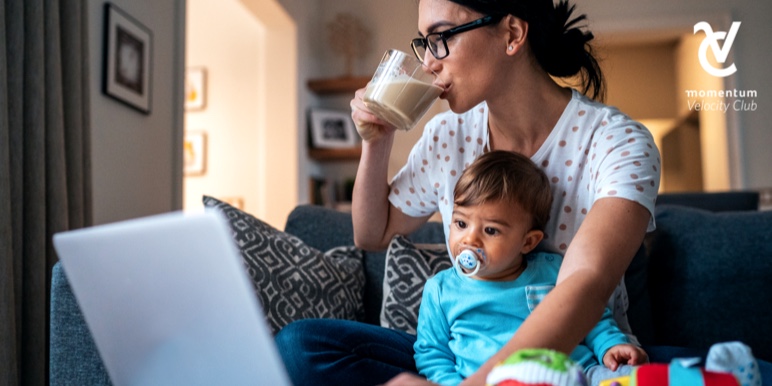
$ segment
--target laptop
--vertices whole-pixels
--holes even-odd
[[[191,213],[176,212],[55,234],[53,242],[68,279],[110,378],[115,385],[291,385],[268,326],[226,222],[219,212],[210,211]]]

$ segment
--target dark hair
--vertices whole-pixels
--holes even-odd
[[[465,207],[483,204],[488,201],[504,201],[518,204],[532,216],[532,228],[543,231],[549,218],[552,202],[552,193],[548,179],[544,172],[527,157],[521,154],[508,151],[492,151],[482,155],[463,171],[454,189],[454,204]]]
[[[572,14],[576,5],[569,5],[567,0],[559,0],[556,4],[551,0],[448,0],[485,15],[512,15],[526,21],[529,25],[528,40],[532,51],[538,63],[548,74],[560,78],[565,78],[580,74],[584,94],[601,101],[605,98],[605,84],[601,69],[593,53],[592,47],[589,43],[595,36],[577,24],[586,20],[586,15],[582,14],[572,19]]]

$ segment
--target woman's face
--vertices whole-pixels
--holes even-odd
[[[506,57],[507,37],[500,25],[501,23],[479,28],[454,35],[447,39],[448,56],[440,60],[435,59],[431,54],[427,54],[425,60],[426,65],[436,72],[447,88],[443,98],[447,100],[452,111],[459,113],[465,112],[491,96],[498,84],[500,88],[501,78],[497,84],[498,68]],[[475,20],[485,16],[447,0],[419,0],[418,31],[424,36],[430,33],[440,32]]]

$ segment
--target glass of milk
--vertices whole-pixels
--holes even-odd
[[[436,75],[413,56],[401,51],[392,49],[385,53],[373,77],[367,86],[363,101],[373,114],[399,129],[406,130],[413,128],[444,90],[444,86]]]

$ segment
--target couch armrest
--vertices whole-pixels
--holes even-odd
[[[110,381],[92,338],[68,282],[60,262],[53,267],[51,288],[50,333],[50,385],[111,385]]]
[[[353,228],[351,214],[337,211],[326,207],[311,205],[299,205],[289,214],[284,231],[298,237],[308,245],[322,251],[325,251],[335,247],[347,245],[353,245]]]
[[[714,212],[741,211],[756,211],[759,207],[759,192],[753,191],[729,191],[725,192],[696,192],[668,193],[660,194],[657,199],[656,205],[676,205],[702,209]]]

